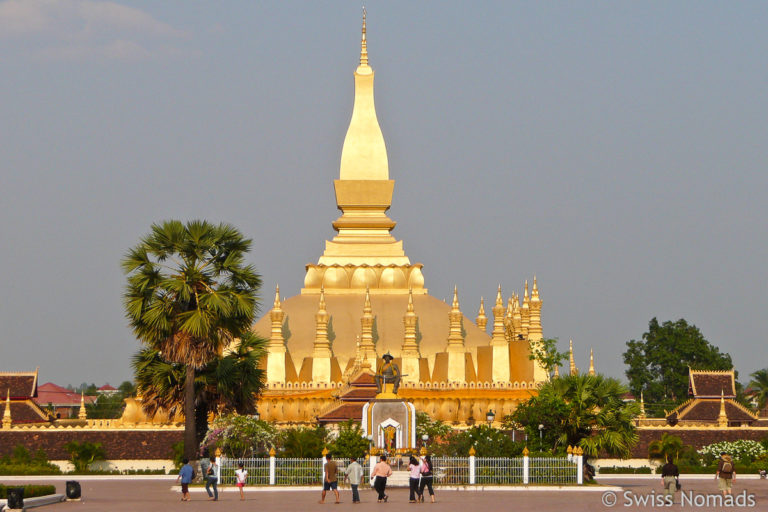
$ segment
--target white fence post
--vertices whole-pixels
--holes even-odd
[[[474,448],[470,448],[469,454],[469,485],[476,485],[476,467],[475,452]]]
[[[378,458],[374,455],[372,454],[370,455],[369,456],[369,478],[371,474],[372,475],[373,475],[375,464],[376,466],[376,458]]]
[[[526,446],[523,451],[523,484],[528,486],[529,482],[529,455],[528,457],[529,452]]]
[[[271,448],[269,454],[269,485],[276,485],[276,463],[275,452],[274,448]]]
[[[582,486],[583,482],[583,450],[579,447],[576,448],[577,470],[577,484]]]

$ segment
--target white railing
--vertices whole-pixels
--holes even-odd
[[[491,485],[555,485],[582,484],[583,456],[555,457],[470,457],[432,457],[434,484],[440,486]],[[221,483],[226,485],[235,483],[235,471],[241,462],[248,473],[247,485],[259,486],[267,485],[290,486],[320,486],[323,479],[324,458],[278,458],[273,456],[268,458],[221,459]],[[362,486],[368,482],[373,461],[358,460],[363,469]],[[349,459],[334,459],[337,465],[340,485],[345,485],[343,475]]]

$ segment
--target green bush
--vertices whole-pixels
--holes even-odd
[[[101,443],[93,443],[86,441],[81,443],[76,441],[72,441],[64,445],[65,450],[70,454],[70,461],[74,466],[76,472],[86,472],[90,464],[96,461],[103,460],[107,457]]]
[[[56,490],[54,485],[7,485],[0,484],[0,499],[7,499],[7,492],[9,488],[16,488],[20,487],[24,489],[23,498],[30,498],[55,494]]]
[[[17,444],[14,448],[13,455],[3,457],[0,461],[0,475],[54,475],[61,474],[60,469],[56,465],[49,462],[45,453],[42,449],[38,449],[34,456],[31,456],[28,450],[22,444]]]

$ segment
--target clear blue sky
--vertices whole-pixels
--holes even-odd
[[[625,341],[640,337],[654,315],[662,321],[684,318],[700,327],[707,339],[732,355],[742,376],[767,365],[765,346],[768,329],[768,176],[768,52],[768,2],[442,2],[367,1],[370,62],[376,72],[376,102],[396,189],[391,215],[411,261],[423,262],[427,288],[440,299],[458,285],[463,312],[473,318],[481,296],[492,297],[499,282],[507,295],[537,274],[542,293],[544,336],[575,340],[578,366],[587,367],[589,347],[595,347],[597,369],[622,378]],[[358,59],[361,4],[347,1],[332,2],[0,0],[0,294],[0,371],[41,368],[41,381],[115,383],[130,378],[129,357],[138,347],[122,317],[120,257],[157,221],[173,218],[232,222],[256,243],[251,259],[264,276],[267,309],[276,281],[285,295],[298,294],[307,262],[317,262],[336,215],[332,186],[352,105],[352,74]]]

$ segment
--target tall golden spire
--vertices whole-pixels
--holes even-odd
[[[524,337],[528,338],[529,331],[530,325],[530,304],[528,290],[528,282],[526,279],[525,283],[523,301],[521,309],[521,330]]]
[[[572,340],[573,339],[569,340],[569,363],[570,375],[576,375],[578,374],[578,370],[576,367],[574,357],[573,348],[573,344]]]
[[[643,392],[641,390],[640,399],[640,413],[639,417],[641,418],[645,418],[646,414],[644,402]]]
[[[3,416],[2,423],[2,429],[10,429],[12,425],[12,420],[10,406],[11,406],[10,401],[10,391],[8,387],[7,391],[7,395],[5,409]]]
[[[372,369],[376,369],[376,351],[373,339],[373,325],[374,317],[372,313],[372,308],[370,298],[370,290],[366,288],[363,311],[361,319],[361,327],[360,348],[363,359],[369,363]]]
[[[328,337],[328,329],[329,315],[326,308],[324,289],[322,287],[319,300],[318,310],[315,316],[316,322],[316,331],[313,349],[313,358],[328,357],[331,355],[330,344]]]
[[[559,366],[556,365],[554,368],[553,377],[554,378],[559,378]]]
[[[363,8],[362,33],[361,41],[361,45],[360,66],[368,66],[368,54],[367,50],[366,27],[366,17],[367,13],[365,8]]]
[[[594,358],[593,354],[593,350],[594,349],[590,348],[590,361],[588,373],[590,375],[595,375]]]
[[[493,322],[493,326],[490,345],[498,344],[499,345],[506,344],[505,316],[505,312],[503,304],[503,299],[501,289],[501,285],[498,286],[496,299],[494,307],[492,309],[494,319]]]
[[[81,402],[79,411],[78,415],[78,419],[82,420],[86,420],[87,419],[87,415],[84,398],[84,388],[81,392]]]
[[[510,370],[509,339],[512,335],[510,330],[511,326],[511,319],[505,316],[501,287],[499,284],[495,304],[492,310],[494,318],[493,323],[493,328],[490,342],[492,353],[492,382],[499,382],[508,383],[510,380]]]
[[[463,353],[465,351],[464,342],[464,337],[462,334],[462,322],[463,316],[460,310],[458,298],[457,288],[455,285],[454,289],[453,300],[451,310],[449,314],[450,325],[449,330],[448,343],[447,347],[448,351],[455,351],[459,350]]]
[[[722,389],[721,390],[720,409],[717,421],[718,427],[728,427],[728,418],[726,412],[724,397],[724,393]]]
[[[402,356],[406,358],[406,355],[414,355],[418,356],[418,350],[416,330],[417,315],[415,315],[412,291],[409,295],[407,309],[403,319],[404,325],[404,341],[402,347]]]
[[[276,285],[275,296],[272,310],[270,311],[271,327],[271,332],[269,344],[269,347],[273,348],[284,349],[284,345],[285,341],[283,337],[282,328],[285,313],[282,309],[279,292],[279,285]]]

